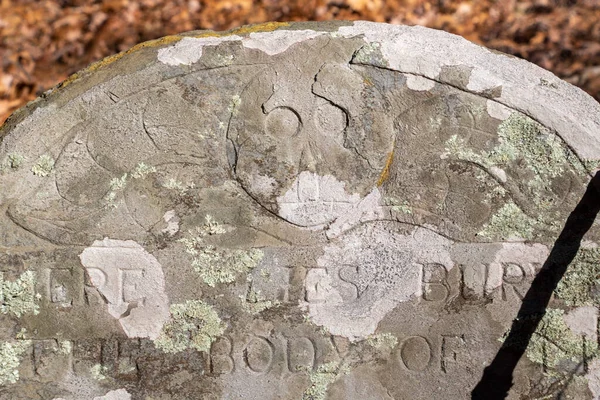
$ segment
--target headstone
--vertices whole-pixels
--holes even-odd
[[[597,196],[592,178],[600,158],[600,106],[583,92],[530,63],[473,44],[457,36],[431,29],[361,22],[267,24],[221,33],[198,31],[149,42],[95,64],[16,113],[0,130],[0,399],[432,399],[503,398],[552,398],[562,395],[588,400],[600,396],[600,363],[597,334],[600,260]],[[486,393],[491,376],[503,388]]]

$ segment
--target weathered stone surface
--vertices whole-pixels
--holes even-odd
[[[565,222],[580,201],[600,160],[600,106],[584,93],[532,64],[476,46],[456,36],[419,27],[342,22],[322,24],[267,24],[224,33],[192,32],[146,44],[90,67],[13,116],[0,131],[0,399],[468,399],[500,348],[522,348],[525,353],[509,377],[513,382],[509,398],[553,398],[562,394],[590,400],[600,393],[597,322],[600,230],[594,222],[549,303],[534,334],[519,344],[510,326],[522,307],[535,309],[526,294],[544,264],[548,268]],[[590,210],[580,225],[596,217]]]

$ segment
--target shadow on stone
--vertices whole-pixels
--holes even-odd
[[[516,317],[513,321],[510,331],[502,346],[491,363],[484,371],[482,378],[473,390],[471,398],[475,400],[500,400],[506,398],[512,385],[513,373],[517,364],[524,353],[545,312],[553,292],[564,275],[569,265],[575,257],[579,249],[584,235],[591,227],[600,210],[600,170],[592,179],[588,185],[585,193],[580,202],[569,216],[548,257],[526,294]]]

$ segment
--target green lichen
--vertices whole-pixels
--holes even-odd
[[[20,275],[18,279],[14,281],[10,281],[4,280],[3,273],[0,271],[0,311],[4,314],[12,314],[18,317],[30,313],[36,315],[40,312],[37,302],[41,296],[35,292],[35,274],[31,271],[26,271]]]
[[[512,202],[507,202],[504,206],[499,209],[492,217],[489,223],[485,225],[479,235],[489,238],[514,239],[532,239],[535,226],[537,222],[525,214],[517,205]]]
[[[370,335],[365,341],[369,346],[373,347],[378,350],[393,350],[396,346],[398,344],[398,340],[396,336],[390,333],[379,333],[381,334]]]
[[[34,175],[44,177],[48,176],[53,171],[55,162],[53,158],[48,155],[41,155],[38,159],[35,165],[31,169]]]
[[[167,353],[177,353],[191,348],[196,350],[208,352],[212,343],[218,336],[222,335],[225,329],[223,324],[216,311],[210,305],[198,300],[191,300],[181,304],[174,304],[170,306],[171,320],[164,325],[160,335],[153,343],[159,349]]]
[[[230,283],[234,281],[238,275],[248,272],[257,266],[263,257],[263,252],[258,249],[243,250],[237,249],[219,248],[213,245],[207,244],[205,239],[209,236],[224,234],[227,231],[207,214],[205,223],[202,227],[198,227],[195,231],[190,231],[187,237],[179,240],[185,245],[187,254],[193,255],[192,266],[197,273],[199,273],[205,283],[212,287],[219,283]]]
[[[600,294],[593,297],[593,291],[600,289],[600,248],[580,248],[575,258],[569,266],[565,274],[557,286],[555,292],[558,298],[564,300],[567,305],[574,306],[582,306],[587,305],[600,306]]]
[[[135,179],[145,179],[148,175],[152,173],[156,173],[157,169],[153,166],[146,165],[144,162],[138,164],[135,168],[132,173],[132,177]]]
[[[252,289],[250,289],[246,296],[241,295],[239,296],[241,300],[242,304],[242,308],[247,312],[251,314],[255,315],[265,310],[279,305],[281,303],[276,300],[266,300],[262,295],[260,291],[255,291]]]
[[[0,342],[0,385],[4,385],[16,383],[19,379],[19,371],[18,371],[22,358],[23,354],[31,345],[31,340],[21,340],[14,342]]]
[[[311,385],[303,394],[302,400],[325,400],[327,395],[327,391],[330,385],[336,381],[342,374],[346,374],[350,371],[349,367],[338,362],[329,362],[329,363],[319,366],[316,371],[309,374]]]
[[[598,344],[594,341],[577,335],[572,332],[566,324],[563,317],[565,311],[558,309],[548,309],[539,324],[527,347],[526,354],[529,359],[534,362],[543,365],[548,368],[556,368],[561,360],[570,360],[578,363],[583,358],[589,359],[598,355]]]

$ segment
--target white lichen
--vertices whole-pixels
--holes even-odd
[[[63,340],[65,341],[59,341],[58,346],[58,352],[62,354],[67,355],[71,353],[72,351],[72,342],[68,340]]]
[[[116,202],[118,193],[123,191],[127,184],[128,173],[124,173],[121,177],[116,177],[111,179],[109,183],[109,191],[104,198],[105,206],[107,208],[116,208],[117,206]]]
[[[30,313],[37,315],[39,312],[39,307],[37,303],[41,296],[35,292],[35,275],[33,271],[24,271],[16,281],[10,281],[4,280],[3,272],[0,272],[0,311],[4,314],[12,314],[18,317]]]
[[[132,173],[132,177],[135,179],[145,179],[148,175],[152,173],[156,173],[157,169],[153,166],[146,165],[145,163],[141,162],[135,168]]]
[[[13,169],[17,169],[21,167],[25,161],[25,157],[22,155],[18,153],[12,153],[7,156],[8,161],[7,165],[8,167]]]
[[[169,180],[163,183],[162,186],[167,189],[171,190],[175,190],[179,192],[179,194],[183,195],[187,194],[187,192],[195,187],[194,183],[190,183],[184,184],[183,183],[178,181],[173,178],[169,178]]]
[[[212,343],[219,336],[223,334],[225,327],[222,322],[217,313],[212,306],[199,300],[189,300],[182,304],[174,304],[170,306],[171,320],[164,325],[160,335],[154,342],[155,347],[167,353],[175,353],[183,351],[187,349],[194,349],[200,351],[208,352]]]
[[[48,176],[53,170],[55,162],[53,158],[48,155],[43,155],[38,158],[37,163],[32,166],[31,170],[35,176],[45,177]]]
[[[14,342],[0,342],[0,386],[15,383],[19,380],[19,367],[22,360],[23,353],[31,346],[31,340],[21,340]]]

